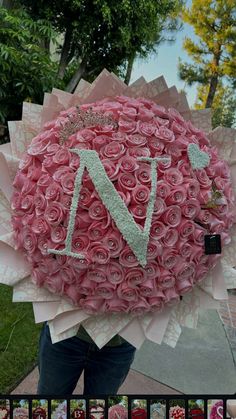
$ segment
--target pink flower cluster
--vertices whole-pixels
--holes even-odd
[[[217,402],[212,406],[210,413],[210,419],[222,419],[223,417],[223,400],[221,400]]]
[[[235,219],[234,202],[229,169],[226,163],[219,158],[216,149],[211,147],[205,134],[188,122],[174,109],[167,110],[149,100],[118,96],[114,100],[108,99],[81,106],[83,110],[91,109],[95,112],[112,117],[117,125],[96,125],[79,130],[71,135],[61,145],[60,132],[68,121],[68,116],[77,112],[76,108],[61,112],[57,119],[46,124],[42,132],[33,139],[21,163],[14,182],[15,191],[12,200],[13,215],[12,219],[17,247],[24,251],[32,267],[32,277],[35,284],[40,287],[44,286],[51,292],[68,298],[74,305],[83,308],[87,313],[108,312],[127,312],[137,314],[161,310],[165,304],[173,304],[202,280],[217,261],[220,255],[209,256],[204,253],[204,235],[217,233],[221,235],[222,245],[229,243],[230,239],[229,231]],[[135,221],[142,229],[146,218],[147,207],[150,197],[151,182],[150,163],[138,160],[138,156],[150,157],[171,156],[171,161],[159,162],[156,202],[153,215],[147,254],[147,265],[142,268],[121,234],[100,198],[88,173],[84,172],[72,241],[72,251],[85,254],[83,260],[67,256],[49,254],[48,249],[64,250],[76,174],[79,166],[79,156],[69,150],[72,148],[96,150],[109,178],[127,206]],[[207,152],[210,157],[210,164],[206,169],[192,170],[186,149],[190,143],[198,144],[201,151]],[[208,207],[213,191],[213,185],[220,193],[220,198],[213,207]]]

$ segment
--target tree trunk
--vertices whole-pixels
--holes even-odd
[[[70,51],[72,36],[73,31],[71,26],[70,26],[68,27],[67,27],[62,48],[59,65],[58,69],[58,73],[57,75],[59,79],[63,79],[67,65],[68,65],[68,58],[70,54]]]
[[[65,90],[68,92],[73,93],[77,85],[85,72],[87,63],[87,59],[85,58],[83,58],[81,62],[79,67],[71,79],[67,86]]]
[[[133,65],[135,58],[135,54],[133,54],[128,60],[128,64],[127,68],[124,82],[125,82],[128,86],[130,81]]]
[[[218,75],[215,75],[211,77],[210,86],[206,102],[205,107],[206,108],[211,108],[215,95],[218,83]]]

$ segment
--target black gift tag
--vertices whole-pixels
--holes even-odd
[[[205,235],[205,254],[209,255],[214,254],[220,254],[221,252],[221,236],[218,234],[214,234],[212,235]]]

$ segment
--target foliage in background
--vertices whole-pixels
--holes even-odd
[[[179,69],[179,74],[181,79],[186,81],[189,86],[194,83],[198,83],[208,88],[203,107],[208,108],[212,106],[219,82],[224,79],[234,84],[236,79],[236,5],[235,0],[193,0],[190,8],[185,9],[182,15],[183,20],[194,28],[194,32],[198,36],[199,41],[195,42],[190,38],[186,36],[183,46],[194,64],[185,63],[180,60]]]
[[[122,404],[125,408],[128,408],[128,397],[126,396],[120,396],[116,395],[118,396],[113,396],[109,397],[108,402],[108,407],[111,407],[118,404]]]
[[[0,6],[0,77],[1,81],[0,88],[0,122],[5,126],[7,120],[21,119],[22,101],[30,101],[38,103],[42,102],[44,92],[50,90],[54,83],[56,72],[56,65],[52,61],[48,53],[42,45],[44,39],[48,37],[53,40],[55,34],[51,27],[50,23],[43,20],[33,21],[24,10],[15,9],[10,11]]]
[[[163,37],[163,32],[176,30],[179,26],[177,14],[182,5],[182,0],[132,0],[123,0],[119,2],[115,0],[37,0],[19,0],[19,3],[25,6],[34,19],[43,18],[51,22],[57,31],[64,34],[64,40],[60,52],[60,59],[57,76],[63,80],[68,64],[73,62],[77,64],[77,68],[67,86],[67,91],[73,91],[81,77],[88,79],[94,79],[101,71],[105,67],[110,71],[120,74],[120,67],[125,66],[127,71],[126,78],[127,83],[135,56],[147,57],[151,52],[155,52]]]
[[[179,406],[180,407],[185,408],[185,400],[183,399],[173,399],[169,400],[169,407]]]
[[[212,105],[212,125],[213,129],[219,126],[232,127],[236,128],[236,94],[234,89],[228,86],[223,86],[222,83],[219,83],[214,98]],[[200,85],[198,89],[197,99],[195,105],[195,109],[203,109],[209,90],[209,86],[204,86]]]
[[[4,285],[0,285],[0,305],[1,309],[0,328],[0,394],[10,394],[11,391],[25,376],[33,368],[37,361],[38,347],[38,342],[41,325],[35,325],[35,323],[31,303],[12,303],[12,288],[8,287]]]
[[[72,413],[75,409],[79,408],[85,410],[86,408],[86,403],[85,399],[71,399],[70,402],[70,412]]]

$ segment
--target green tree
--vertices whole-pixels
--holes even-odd
[[[220,82],[217,87],[216,93],[212,105],[212,127],[215,128],[218,126],[232,127],[236,127],[236,95],[234,89],[229,86],[225,86]],[[209,92],[209,86],[199,85],[198,90],[197,99],[195,105],[195,109],[203,109]]]
[[[52,88],[56,72],[55,65],[40,44],[45,37],[53,38],[53,31],[50,24],[44,20],[35,21],[30,18],[24,10],[10,10],[0,7],[0,77],[1,81],[0,90],[0,123],[6,124],[6,120],[19,119],[21,115],[22,101],[26,100],[41,103],[43,98],[43,93]]]
[[[205,100],[204,107],[208,108],[212,106],[217,89],[218,83],[225,78],[235,84],[236,68],[236,5],[235,0],[193,0],[190,9],[186,8],[182,14],[183,21],[191,25],[194,29],[195,34],[199,37],[199,41],[195,42],[190,38],[186,36],[183,46],[189,56],[193,60],[193,64],[185,63],[180,60],[179,67],[179,72],[180,78],[186,81],[189,86],[195,83],[200,83],[201,85],[208,86],[208,92]]]
[[[115,0],[54,0],[50,1],[46,0],[18,0],[21,4],[25,5],[34,18],[45,18],[53,24],[55,29],[65,36],[61,47],[58,71],[58,78],[64,79],[69,62],[77,67],[67,86],[67,91],[73,91],[81,77],[94,79],[105,66],[110,71],[119,72],[122,66],[127,70],[125,80],[129,81],[130,73],[136,54],[144,58],[151,52],[156,51],[156,47],[163,38],[163,31],[176,29],[178,25],[176,14],[182,4],[182,0],[128,0],[119,1]]]

